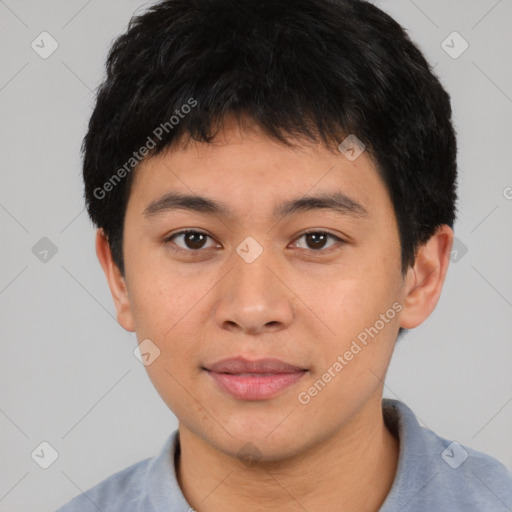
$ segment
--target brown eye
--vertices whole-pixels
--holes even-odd
[[[330,247],[337,242],[343,242],[340,238],[328,232],[322,231],[310,231],[300,236],[297,240],[304,238],[306,243],[306,247],[300,247],[316,251]],[[326,246],[326,242],[330,239],[334,240],[334,243]]]
[[[191,252],[193,251],[197,251],[206,247],[207,240],[212,238],[205,233],[199,231],[191,230],[187,230],[176,233],[166,239],[166,242],[171,242],[178,246],[178,250],[182,250]],[[177,242],[179,239],[180,243]]]

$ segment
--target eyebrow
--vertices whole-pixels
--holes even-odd
[[[368,212],[364,206],[352,198],[339,191],[296,198],[286,201],[276,206],[273,212],[273,218],[282,218],[294,213],[325,209],[356,217],[368,217]],[[145,209],[143,215],[148,218],[172,211],[183,210],[227,217],[233,217],[232,211],[225,205],[207,197],[195,195],[170,192],[150,203]]]

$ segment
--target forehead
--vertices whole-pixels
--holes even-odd
[[[237,123],[227,121],[211,143],[206,143],[189,140],[142,162],[136,170],[129,201],[136,204],[141,214],[154,213],[166,202],[175,206],[198,197],[195,203],[197,209],[233,217],[239,212],[257,211],[265,207],[272,216],[305,210],[297,201],[301,197],[303,206],[308,198],[321,197],[331,202],[333,209],[338,206],[359,215],[387,209],[391,206],[386,188],[371,157],[365,151],[354,160],[350,160],[341,152],[333,152],[321,144],[294,142],[292,147],[271,139],[256,125],[241,127]]]

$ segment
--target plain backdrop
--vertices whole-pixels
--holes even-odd
[[[116,471],[157,453],[178,422],[151,385],[143,366],[133,355],[137,339],[117,325],[110,293],[94,252],[94,230],[84,210],[79,149],[94,102],[94,91],[102,79],[106,54],[113,39],[125,29],[131,16],[149,5],[137,0],[0,0],[0,152],[1,158],[0,221],[2,243],[0,273],[1,355],[0,388],[0,512],[49,512]],[[459,147],[459,212],[455,230],[457,241],[442,297],[434,315],[398,343],[386,382],[385,396],[402,399],[436,433],[490,454],[512,469],[512,232],[510,228],[512,207],[512,68],[510,64],[512,2],[508,0],[388,0],[377,2],[406,28],[415,42],[419,44],[452,97]],[[39,466],[37,452],[51,458],[54,449],[58,457],[46,470]],[[58,44],[58,48],[45,59],[40,54]]]

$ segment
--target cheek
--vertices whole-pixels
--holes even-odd
[[[343,374],[343,378],[332,379],[341,385],[342,379],[344,392],[352,392],[359,386],[369,385],[379,379],[369,371],[371,370],[379,376],[384,373],[390,358],[398,329],[397,299],[398,295],[397,276],[388,269],[387,273],[382,267],[374,264],[373,268],[367,267],[338,268],[330,276],[303,281],[298,294],[308,307],[302,310],[311,320],[307,328],[310,337],[318,340],[316,351],[317,363],[313,377],[317,379],[330,369],[338,376]],[[343,370],[338,372],[332,368],[338,359],[338,355],[342,357]],[[331,388],[338,388],[335,383]]]
[[[173,326],[178,322],[181,310],[186,305],[187,299],[185,294],[178,295],[166,286],[162,279],[157,279],[151,276],[140,276],[130,290],[130,302],[137,332],[138,334],[155,340],[162,341],[164,337]]]
[[[199,274],[194,276],[181,274],[174,269],[164,272],[165,267],[160,267],[147,265],[130,283],[130,302],[139,343],[148,337],[158,348],[160,352],[155,369],[147,367],[150,377],[153,370],[158,370],[158,375],[166,381],[170,378],[165,369],[177,377],[183,373],[185,368],[191,368],[199,363],[197,357],[200,353],[200,347],[207,336],[205,319],[211,309],[208,293],[216,283],[215,279]]]
[[[376,265],[368,266],[359,265],[345,266],[339,265],[329,269],[328,273],[318,273],[305,278],[303,273],[296,280],[293,287],[306,306],[303,311],[316,319],[316,323],[323,327],[326,337],[330,335],[339,339],[347,339],[366,327],[373,325],[381,313],[385,313],[392,305],[398,295],[397,278],[392,271],[380,268]]]
[[[152,337],[163,342],[166,338],[172,334],[197,306],[205,292],[203,289],[208,287],[210,280],[199,275],[185,275],[181,272],[179,267],[166,260],[164,250],[147,247],[132,247],[133,257],[127,270],[131,310],[134,318],[137,333],[145,337]]]
[[[134,297],[132,303],[137,335],[140,342],[148,337],[158,348],[158,357],[149,365],[145,367],[149,377],[158,393],[170,409],[179,416],[189,415],[196,405],[189,392],[193,394],[194,380],[200,371],[198,357],[201,352],[200,347],[205,335],[202,331],[204,323],[201,318],[204,313],[204,304],[200,301],[201,295],[189,281],[188,286],[178,280],[173,280],[173,284],[161,278],[151,284],[145,284],[134,290]],[[201,406],[196,413],[201,413]]]
[[[374,295],[363,302],[356,290],[347,286],[339,295],[340,299],[339,305],[327,300],[322,307],[322,312],[334,333],[319,339],[316,351],[317,361],[309,379],[301,389],[302,394],[298,398],[299,402],[312,408],[304,411],[310,414],[313,410],[323,414],[327,422],[331,421],[336,423],[343,420],[348,411],[354,411],[369,399],[383,384],[398,330],[398,316],[393,306],[394,302],[384,294],[380,296]],[[332,408],[333,403],[344,404],[339,408]]]

